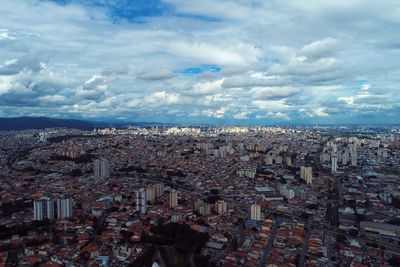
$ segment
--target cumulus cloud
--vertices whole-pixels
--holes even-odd
[[[103,76],[99,75],[93,75],[90,79],[85,82],[80,88],[78,88],[76,95],[80,98],[91,100],[99,100],[103,98],[107,90],[108,86],[108,84],[106,80]]]
[[[309,59],[318,59],[324,57],[328,57],[334,55],[334,53],[338,51],[340,47],[340,42],[336,39],[329,37],[323,39],[315,41],[311,43],[306,45],[299,51],[299,55],[307,57]]]
[[[283,98],[291,96],[298,94],[302,91],[300,88],[290,87],[254,87],[256,88],[252,88],[249,92],[252,96],[253,98],[258,99],[266,99]]]

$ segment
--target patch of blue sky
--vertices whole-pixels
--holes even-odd
[[[220,67],[216,65],[202,65],[198,66],[187,68],[176,72],[179,73],[189,75],[196,75],[208,72],[213,73],[217,73],[221,71],[221,67]]]
[[[103,9],[104,11],[111,20],[116,23],[123,21],[126,21],[136,23],[141,23],[146,21],[150,17],[161,16],[167,14],[171,12],[171,7],[159,0],[42,0],[47,1],[55,2],[61,5],[65,5],[73,3],[91,8],[96,8]]]

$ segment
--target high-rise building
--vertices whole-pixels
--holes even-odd
[[[331,170],[332,172],[336,172],[337,170],[338,157],[337,152],[337,148],[336,144],[334,144],[332,145],[331,160]]]
[[[38,200],[33,201],[34,215],[34,220],[42,221],[42,220],[46,219],[53,220],[55,219],[54,212],[54,200],[47,197],[43,197]]]
[[[198,211],[202,216],[206,216],[210,214],[211,212],[211,206],[207,203],[204,202],[198,206]]]
[[[292,166],[292,158],[289,156],[287,156],[286,159],[286,165],[290,167]]]
[[[251,220],[253,220],[260,221],[261,219],[261,206],[257,204],[252,204],[251,207]]]
[[[271,154],[267,154],[265,161],[265,164],[268,165],[273,165],[273,156]]]
[[[313,177],[312,174],[312,167],[307,167],[301,166],[300,169],[300,178],[304,180],[308,186],[308,184],[312,184]]]
[[[169,206],[171,208],[176,207],[178,204],[178,195],[176,190],[171,189],[170,191]]]
[[[101,159],[96,159],[94,162],[94,176],[99,177],[109,177],[110,175],[110,165],[108,160],[103,158],[99,158]]]
[[[164,186],[161,182],[160,184],[156,184],[154,185],[155,189],[155,197],[158,198],[159,198],[164,195]]]
[[[227,210],[227,203],[223,200],[218,200],[215,204],[215,209],[217,213],[221,214],[226,212]]]
[[[73,202],[72,198],[60,198],[56,200],[57,206],[57,218],[62,219],[68,218],[72,216],[73,210]]]
[[[353,166],[357,166],[357,149],[355,144],[353,144],[350,148],[351,164]]]
[[[347,165],[349,160],[350,156],[348,149],[346,149],[342,155],[342,163],[343,165]]]
[[[332,155],[331,158],[331,170],[332,172],[336,172],[337,170],[337,160],[338,160],[336,155]]]
[[[288,188],[287,185],[284,185],[282,184],[278,186],[279,191],[281,195],[289,200],[295,197],[295,193],[294,190]]]
[[[146,213],[147,211],[147,203],[146,190],[144,189],[140,189],[136,191],[136,210],[141,212],[142,213]]]
[[[156,196],[156,190],[154,185],[150,185],[146,190],[146,195],[147,201],[153,202],[155,200]]]
[[[44,219],[43,208],[43,202],[40,200],[36,200],[33,202],[34,214],[34,220],[41,221]]]
[[[55,199],[47,199],[46,202],[46,215],[48,216],[46,216],[49,220],[53,220],[55,219],[54,200]]]

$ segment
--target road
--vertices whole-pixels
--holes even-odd
[[[277,218],[271,230],[271,234],[269,238],[268,243],[264,250],[263,254],[259,262],[258,266],[261,267],[265,266],[266,262],[267,259],[272,249],[273,243],[275,239],[278,227],[279,222],[279,218]]]
[[[307,254],[308,250],[310,235],[311,237],[311,232],[308,226],[306,225],[308,224],[306,220],[305,225],[305,235],[303,241],[303,243],[299,260],[299,265],[300,267],[305,266],[305,258]]]

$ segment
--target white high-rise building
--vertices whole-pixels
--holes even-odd
[[[269,165],[273,165],[273,156],[271,154],[267,154],[266,158],[265,159],[265,164],[271,166]]]
[[[332,172],[336,172],[337,170],[337,165],[338,159],[336,154],[332,154],[331,159],[331,170]]]
[[[154,185],[150,185],[146,190],[146,195],[147,201],[153,202],[156,198],[156,190]]]
[[[147,211],[147,203],[146,190],[144,189],[140,189],[136,191],[136,210],[141,212],[142,213],[146,213]]]
[[[42,221],[42,220],[46,219],[53,220],[55,219],[54,212],[54,200],[47,197],[43,197],[38,200],[33,201],[34,215],[34,220]]]
[[[171,189],[170,192],[169,202],[169,206],[170,208],[174,208],[174,207],[178,206],[178,194],[176,190]]]
[[[286,159],[286,165],[290,167],[292,166],[292,158],[289,156],[287,156]]]
[[[350,148],[351,164],[353,166],[357,166],[357,149],[355,144],[353,144]]]
[[[47,215],[46,217],[50,220],[54,220],[55,218],[55,213],[54,208],[55,202],[54,204],[54,199],[47,199],[46,202],[46,215]]]
[[[295,197],[295,193],[294,190],[288,188],[287,185],[284,185],[282,184],[278,186],[279,191],[281,195],[289,200]]]
[[[215,209],[217,213],[221,214],[226,212],[227,210],[227,203],[223,200],[218,200],[215,204]]]
[[[251,220],[253,220],[260,221],[261,219],[261,206],[257,204],[252,204],[251,207]]]
[[[34,213],[34,217],[33,219],[37,221],[42,221],[44,219],[43,208],[43,202],[40,200],[35,200],[33,203]]]
[[[63,219],[71,217],[73,213],[73,202],[72,198],[60,198],[56,200],[57,206],[57,218],[59,219]]]
[[[156,198],[159,198],[163,196],[164,194],[164,184],[159,183],[161,184],[157,184],[153,185],[155,186],[155,194]]]
[[[94,162],[94,176],[101,177],[109,177],[110,175],[110,165],[108,160],[103,158],[99,158],[101,159],[96,159]]]
[[[347,165],[349,160],[350,156],[348,149],[346,149],[342,155],[342,163],[343,165]]]
[[[308,184],[312,184],[313,177],[312,174],[312,167],[307,167],[301,166],[300,169],[300,178],[304,180],[308,186]]]

